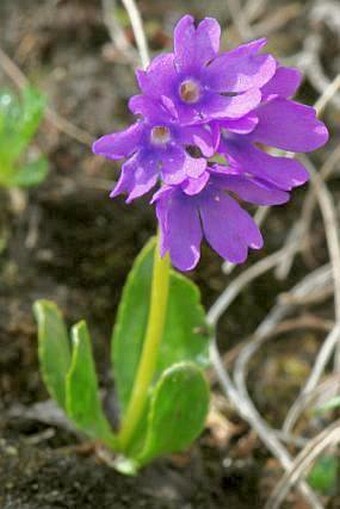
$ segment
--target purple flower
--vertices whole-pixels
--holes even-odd
[[[231,51],[218,55],[220,40],[220,26],[214,18],[205,18],[196,28],[192,17],[188,15],[182,18],[175,27],[174,38],[174,53],[161,55],[152,62],[146,71],[137,70],[137,77],[139,85],[144,95],[162,102],[166,107],[174,109],[182,123],[194,123],[223,118],[240,118],[256,107],[261,101],[260,88],[272,78],[276,69],[276,62],[272,56],[257,54],[267,42],[264,38],[243,45]]]
[[[272,56],[259,53],[267,41],[260,39],[240,46],[231,51],[219,54],[220,28],[216,20],[207,17],[195,27],[192,16],[184,16],[176,25],[174,37],[174,52],[156,57],[146,71],[137,71],[137,79],[142,93],[131,98],[129,104],[130,111],[140,118],[125,131],[104,136],[93,145],[93,151],[110,159],[125,159],[120,178],[110,197],[127,192],[127,202],[145,194],[159,182],[161,186],[153,197],[161,233],[161,255],[169,252],[173,265],[183,271],[193,269],[200,258],[200,246],[203,237],[219,255],[234,263],[242,263],[246,259],[249,248],[259,249],[263,242],[260,232],[250,215],[241,206],[238,200],[259,205],[278,205],[288,201],[290,190],[308,181],[308,173],[301,163],[286,154],[272,155],[268,149],[276,149],[292,152],[307,152],[317,149],[326,143],[328,135],[325,125],[317,119],[314,109],[291,100],[301,81],[301,74],[297,69],[280,66]],[[215,155],[224,159],[224,164],[216,164]]]
[[[328,138],[328,131],[324,124],[316,118],[316,114],[314,108],[297,103],[287,98],[293,94],[300,82],[300,74],[297,70],[280,67],[277,71],[272,80],[262,88],[263,99],[258,107],[241,119],[232,121],[224,120],[216,123],[214,130],[220,128],[220,141],[217,151],[225,156],[228,163],[238,166],[240,173],[258,177],[284,190],[290,190],[295,187],[304,184],[309,178],[308,172],[300,162],[289,157],[273,156],[258,148],[258,144],[294,152],[309,152],[318,148],[325,144]]]
[[[213,155],[212,135],[208,126],[199,125],[195,126],[183,126],[163,108],[152,101],[145,98],[141,100],[137,97],[131,99],[135,108],[141,113],[146,109],[148,119],[138,121],[127,129],[121,132],[105,135],[94,143],[93,152],[98,155],[102,155],[110,159],[128,158],[123,165],[121,176],[110,197],[114,197],[123,192],[128,194],[127,203],[149,191],[156,183],[159,178],[166,184],[179,184],[188,177],[197,178],[205,171],[207,164],[206,158]],[[191,147],[198,148],[202,157],[192,157],[187,149]]]
[[[180,186],[163,186],[154,197],[161,234],[161,255],[169,252],[173,265],[180,270],[185,271],[193,269],[196,265],[200,257],[200,245],[204,237],[212,248],[225,259],[233,263],[243,263],[247,257],[248,248],[259,249],[263,246],[262,236],[256,224],[252,218],[229,193],[235,194],[242,199],[253,204],[264,205],[282,204],[288,201],[289,194],[256,178],[240,175],[237,169],[227,168],[215,164],[198,179],[189,179]]]

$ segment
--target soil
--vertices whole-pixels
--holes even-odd
[[[155,229],[154,213],[146,199],[127,206],[122,199],[108,200],[108,190],[116,177],[118,168],[94,157],[89,148],[57,130],[50,122],[45,121],[36,143],[49,159],[50,175],[44,184],[27,192],[1,192],[0,229],[3,247],[0,256],[0,505],[2,509],[102,508],[213,509],[223,507],[234,509],[262,507],[267,491],[263,481],[269,456],[244,423],[228,408],[228,420],[234,429],[229,441],[221,446],[207,430],[198,443],[185,454],[160,460],[145,469],[135,478],[121,476],[108,466],[70,430],[49,416],[48,406],[35,407],[49,398],[39,376],[36,351],[36,330],[31,311],[33,302],[39,298],[53,299],[62,308],[68,325],[86,317],[92,334],[100,382],[104,391],[111,386],[108,361],[109,338],[124,281],[135,257]],[[95,137],[101,134],[124,127],[129,120],[126,104],[136,87],[132,70],[113,48],[103,21],[100,1],[86,0],[0,0],[0,45],[13,59],[33,83],[45,92],[52,107],[60,114]],[[251,332],[270,307],[276,295],[298,279],[298,265],[289,280],[281,284],[270,276],[240,296],[221,326],[220,335],[221,345],[230,347]],[[187,10],[198,16],[215,15],[225,28],[228,22],[226,3],[219,0],[201,1],[139,1],[153,51],[163,49],[169,42],[174,21]],[[201,287],[203,303],[208,306],[225,286],[228,276],[221,276],[221,259],[204,247],[202,261],[197,271],[190,275]],[[295,356],[298,367],[297,378],[283,390],[283,401],[290,402],[306,372],[306,354],[310,361],[322,337],[315,333],[300,336],[301,357],[295,348],[298,335],[287,338],[284,351],[276,350],[279,358]],[[298,215],[302,195],[297,191],[295,200],[284,209],[277,207],[266,227],[267,251],[280,246],[290,225]],[[304,25],[301,17],[277,32],[272,44],[278,56],[283,56],[301,43]],[[278,360],[275,375],[264,397],[258,394],[258,404],[272,420],[281,418],[275,413],[276,393],[281,373]],[[316,226],[314,240],[315,265],[324,259],[325,249],[321,226]],[[315,94],[307,84],[302,91],[303,98],[313,102]],[[0,69],[0,86],[11,86],[11,82]],[[245,441],[250,444],[245,453],[239,445]],[[271,10],[276,5],[290,3],[271,1]],[[120,7],[119,14],[125,24],[124,11]],[[251,259],[266,255],[265,250]],[[125,33],[133,40],[128,26]]]

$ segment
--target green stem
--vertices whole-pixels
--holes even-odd
[[[149,313],[147,327],[140,360],[130,399],[118,438],[121,450],[126,450],[136,430],[142,416],[147,399],[149,388],[154,376],[158,355],[160,342],[163,335],[166,316],[168,297],[170,269],[170,262],[168,254],[161,258],[159,250],[159,234],[158,241],[155,249]]]

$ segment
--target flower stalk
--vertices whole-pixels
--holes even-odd
[[[122,424],[120,432],[118,437],[120,449],[124,451],[128,448],[140,421],[146,404],[149,388],[154,376],[158,358],[159,346],[163,335],[167,309],[169,285],[170,267],[170,259],[167,253],[164,257],[160,257],[160,236],[158,233],[157,244],[155,251],[148,321],[140,361],[130,399]]]

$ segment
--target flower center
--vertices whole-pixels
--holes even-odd
[[[200,90],[199,85],[195,82],[191,80],[187,80],[181,83],[179,90],[179,94],[181,98],[184,102],[191,103],[196,103],[198,100],[200,96]]]
[[[151,129],[151,142],[154,144],[164,145],[165,144],[170,140],[171,136],[169,128],[165,126],[156,126]]]

